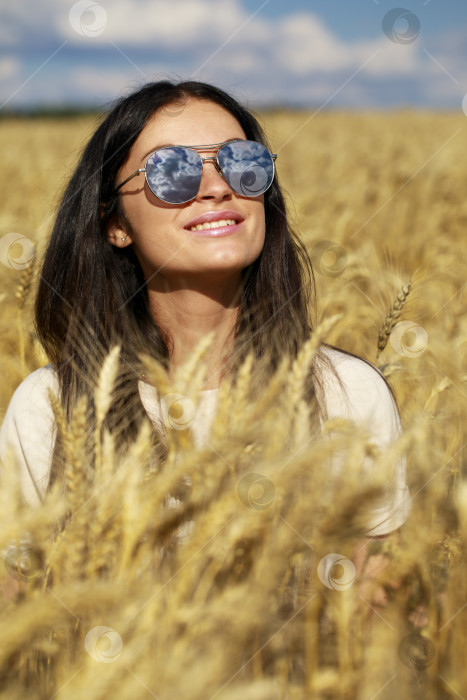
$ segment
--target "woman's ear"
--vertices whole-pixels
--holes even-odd
[[[119,219],[118,215],[112,215],[107,222],[107,237],[109,242],[113,245],[119,248],[124,248],[132,244],[133,241],[130,235]]]

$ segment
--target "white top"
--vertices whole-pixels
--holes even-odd
[[[58,394],[58,380],[52,364],[31,373],[18,387],[12,397],[0,429],[0,460],[5,461],[13,455],[19,469],[23,493],[26,501],[33,506],[43,499],[47,486],[56,431],[54,415],[48,397],[47,388]],[[363,360],[334,349],[323,347],[323,351],[330,360],[346,391],[331,372],[323,368],[324,399],[328,418],[342,418],[350,420],[367,429],[376,445],[383,450],[396,440],[401,431],[400,418],[392,396],[384,379],[377,369]],[[370,511],[367,534],[373,536],[386,534],[401,526],[410,513],[410,496],[405,482],[406,461],[402,458],[395,466],[393,487],[384,505]],[[218,389],[200,392],[200,401],[190,425],[196,446],[200,447],[208,441],[211,423],[216,409]],[[138,385],[141,401],[154,426],[160,427],[164,409],[153,386],[140,380]]]

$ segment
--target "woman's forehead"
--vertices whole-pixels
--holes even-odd
[[[152,115],[135,143],[135,147],[154,149],[169,145],[193,145],[219,143],[236,138],[246,138],[245,132],[235,117],[223,107],[211,101],[191,98],[181,104],[173,103],[160,109]]]

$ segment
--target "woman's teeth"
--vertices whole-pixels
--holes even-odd
[[[217,228],[229,225],[235,225],[236,221],[232,219],[228,220],[223,220],[208,222],[191,227],[190,231],[197,231]]]

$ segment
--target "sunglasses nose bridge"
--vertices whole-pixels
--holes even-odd
[[[217,172],[220,176],[224,178],[224,175],[218,161],[217,156],[209,156],[203,157],[199,156],[202,162],[202,168],[203,168],[205,161],[211,161],[214,165]]]

